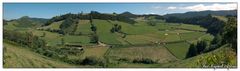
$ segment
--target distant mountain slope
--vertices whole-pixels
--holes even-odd
[[[10,22],[16,22],[15,26],[18,27],[25,27],[26,28],[27,27],[38,26],[42,25],[47,22],[48,19],[40,18],[31,18],[27,16],[25,16],[21,17],[21,18],[9,21]]]
[[[124,12],[118,15],[121,16],[125,16],[123,17],[134,18],[138,16],[129,12]]]
[[[168,14],[164,15],[165,18],[172,17],[187,18],[195,17],[200,16],[207,16],[208,14],[222,16],[232,15],[235,16],[237,15],[237,10],[228,10],[224,11],[203,11],[195,12],[197,11],[182,13],[178,13]]]

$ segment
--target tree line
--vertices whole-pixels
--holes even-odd
[[[166,18],[166,22],[175,23],[183,23],[190,24],[199,25],[203,27],[208,29],[207,32],[212,34],[215,35],[219,33],[224,29],[222,29],[224,26],[225,21],[224,23],[224,21],[217,19],[219,18],[213,17],[213,16],[209,14],[210,15],[204,16],[199,16],[190,18],[186,18],[170,17]]]
[[[235,52],[237,52],[237,18],[235,17],[228,17],[227,16],[228,20],[227,22],[222,24],[220,23],[215,23],[215,25],[222,25],[221,31],[220,29],[218,33],[215,33],[214,38],[210,43],[208,46],[205,41],[201,41],[199,42],[195,45],[196,44],[191,44],[187,55],[186,56],[187,58],[192,57],[204,52],[208,52],[216,49],[226,44],[229,44],[232,49],[234,49]],[[210,28],[207,30],[211,29],[215,29],[213,28]],[[220,26],[215,26],[218,27]],[[207,49],[205,48],[208,47]]]
[[[44,48],[46,43],[45,42],[44,40],[39,38],[38,36],[34,36],[32,32],[28,32],[22,33],[16,31],[10,30],[6,30],[4,29],[3,31],[4,35],[3,33],[3,38],[8,40],[13,41],[22,45],[27,45],[28,47],[35,48]]]
[[[56,16],[47,21],[43,26],[46,26],[51,24],[51,23],[67,19],[68,18],[77,19],[81,19],[88,20],[91,16],[93,20],[94,19],[111,20],[117,20],[123,22],[125,22],[131,24],[137,23],[135,21],[126,16],[119,14],[106,14],[100,13],[96,11],[92,11],[88,14],[83,14],[83,12],[76,14],[74,14],[70,13],[58,16]]]

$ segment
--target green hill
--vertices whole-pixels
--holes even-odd
[[[47,22],[48,19],[40,18],[32,18],[27,16],[23,16],[23,17],[16,19],[8,21],[7,20],[7,25],[4,25],[4,29],[5,29],[14,30],[12,29],[17,30],[26,30],[26,29],[38,27],[42,25]]]
[[[3,67],[6,68],[38,68],[51,67],[55,68],[53,67],[62,67],[60,68],[67,67],[73,67],[75,66],[65,63],[61,62],[57,60],[54,60],[50,58],[43,56],[31,51],[31,50],[25,47],[22,47],[13,43],[10,43],[6,41],[5,40],[3,44],[4,48],[4,63]]]
[[[212,67],[211,66],[211,65],[216,66],[222,66],[222,64],[226,66],[220,67],[222,68],[226,68],[228,64],[230,68],[236,68],[237,66],[237,55],[233,50],[233,49],[228,46],[230,45],[223,45],[223,46],[211,52],[205,53],[194,57],[179,61],[165,64],[159,66],[164,67],[175,67],[180,68],[185,67],[183,68],[190,67],[198,68],[200,67],[204,67],[204,66],[208,68],[214,68]]]
[[[224,11],[198,11],[200,12],[196,11],[189,12],[183,13],[179,13],[167,14],[163,16],[166,17],[172,17],[185,18],[189,18],[201,16],[206,16],[210,14],[212,15],[225,16],[229,15],[236,16],[237,14],[237,10],[228,10]]]
[[[54,17],[43,25],[37,25],[38,21],[31,20],[27,17],[24,17],[18,20],[10,21],[6,22],[9,24],[4,25],[5,35],[4,39],[12,41],[18,43],[15,45],[8,42],[4,40],[4,52],[5,66],[6,68],[11,67],[76,67],[68,64],[73,64],[77,66],[90,65],[85,67],[159,67],[185,67],[197,67],[210,66],[214,64],[214,66],[224,64],[222,65],[236,66],[236,53],[227,45],[221,46],[223,47],[214,46],[211,41],[216,38],[212,34],[208,32],[211,28],[206,29],[202,25],[196,24],[192,24],[192,22],[198,22],[195,20],[200,20],[201,24],[209,23],[213,24],[208,26],[213,27],[214,32],[219,30],[214,28],[228,19],[223,16],[215,16],[210,15],[203,19],[201,17],[194,20],[190,19],[186,19],[192,21],[183,23],[181,19],[180,22],[171,23],[160,19],[154,18],[154,15],[144,15],[140,16],[127,12],[118,15],[123,15],[117,18],[122,18],[127,17],[129,18],[116,20],[114,14],[104,14],[96,12],[92,12],[93,18],[89,19],[90,15],[88,14],[68,14]],[[200,48],[203,47],[203,50],[199,51],[198,55],[190,58],[186,58],[187,53],[189,55],[190,45],[194,43]],[[25,48],[21,46],[17,46],[17,44],[22,45],[29,44],[29,48]],[[198,41],[204,41],[203,45],[199,44]],[[41,52],[38,54],[33,52],[34,51]],[[17,33],[18,30],[23,34]],[[56,61],[52,59],[60,60],[62,61]],[[127,22],[131,20],[135,22]],[[36,46],[33,48],[34,45],[38,45],[39,47]],[[40,54],[46,55],[45,56],[39,55]],[[37,40],[43,40],[38,42]],[[19,36],[13,34],[18,34]],[[11,30],[13,31],[6,31]]]

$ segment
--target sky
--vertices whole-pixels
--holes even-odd
[[[51,18],[55,16],[62,15],[68,13],[78,13],[82,12],[84,13],[88,13],[91,11],[97,11],[101,13],[112,13],[114,12],[119,14],[120,13],[128,11],[129,12],[136,14],[157,14],[161,15],[173,13],[182,13],[190,11],[201,11],[210,10],[214,11],[223,10],[236,10],[237,8],[237,3],[4,3],[3,6],[3,18],[8,20],[20,18],[20,17],[25,16],[40,18]]]

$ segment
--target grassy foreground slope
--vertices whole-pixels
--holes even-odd
[[[37,68],[54,67],[52,68],[57,67],[73,67],[73,65],[68,64],[58,61],[54,60],[44,56],[38,54],[34,52],[30,51],[30,49],[23,47],[18,46],[11,43],[6,42],[2,43],[4,44],[4,66],[2,67],[7,68]]]
[[[236,68],[237,66],[237,59],[236,55],[237,56],[235,52],[228,46],[230,45],[225,45],[211,52],[206,53],[190,58],[176,62],[175,62],[164,64],[158,67],[172,67],[183,68],[181,67],[187,68],[191,67],[192,68],[197,68],[201,67],[214,68],[210,66],[212,65],[213,66],[220,66],[225,65],[224,68],[228,67],[226,65],[231,68]]]

